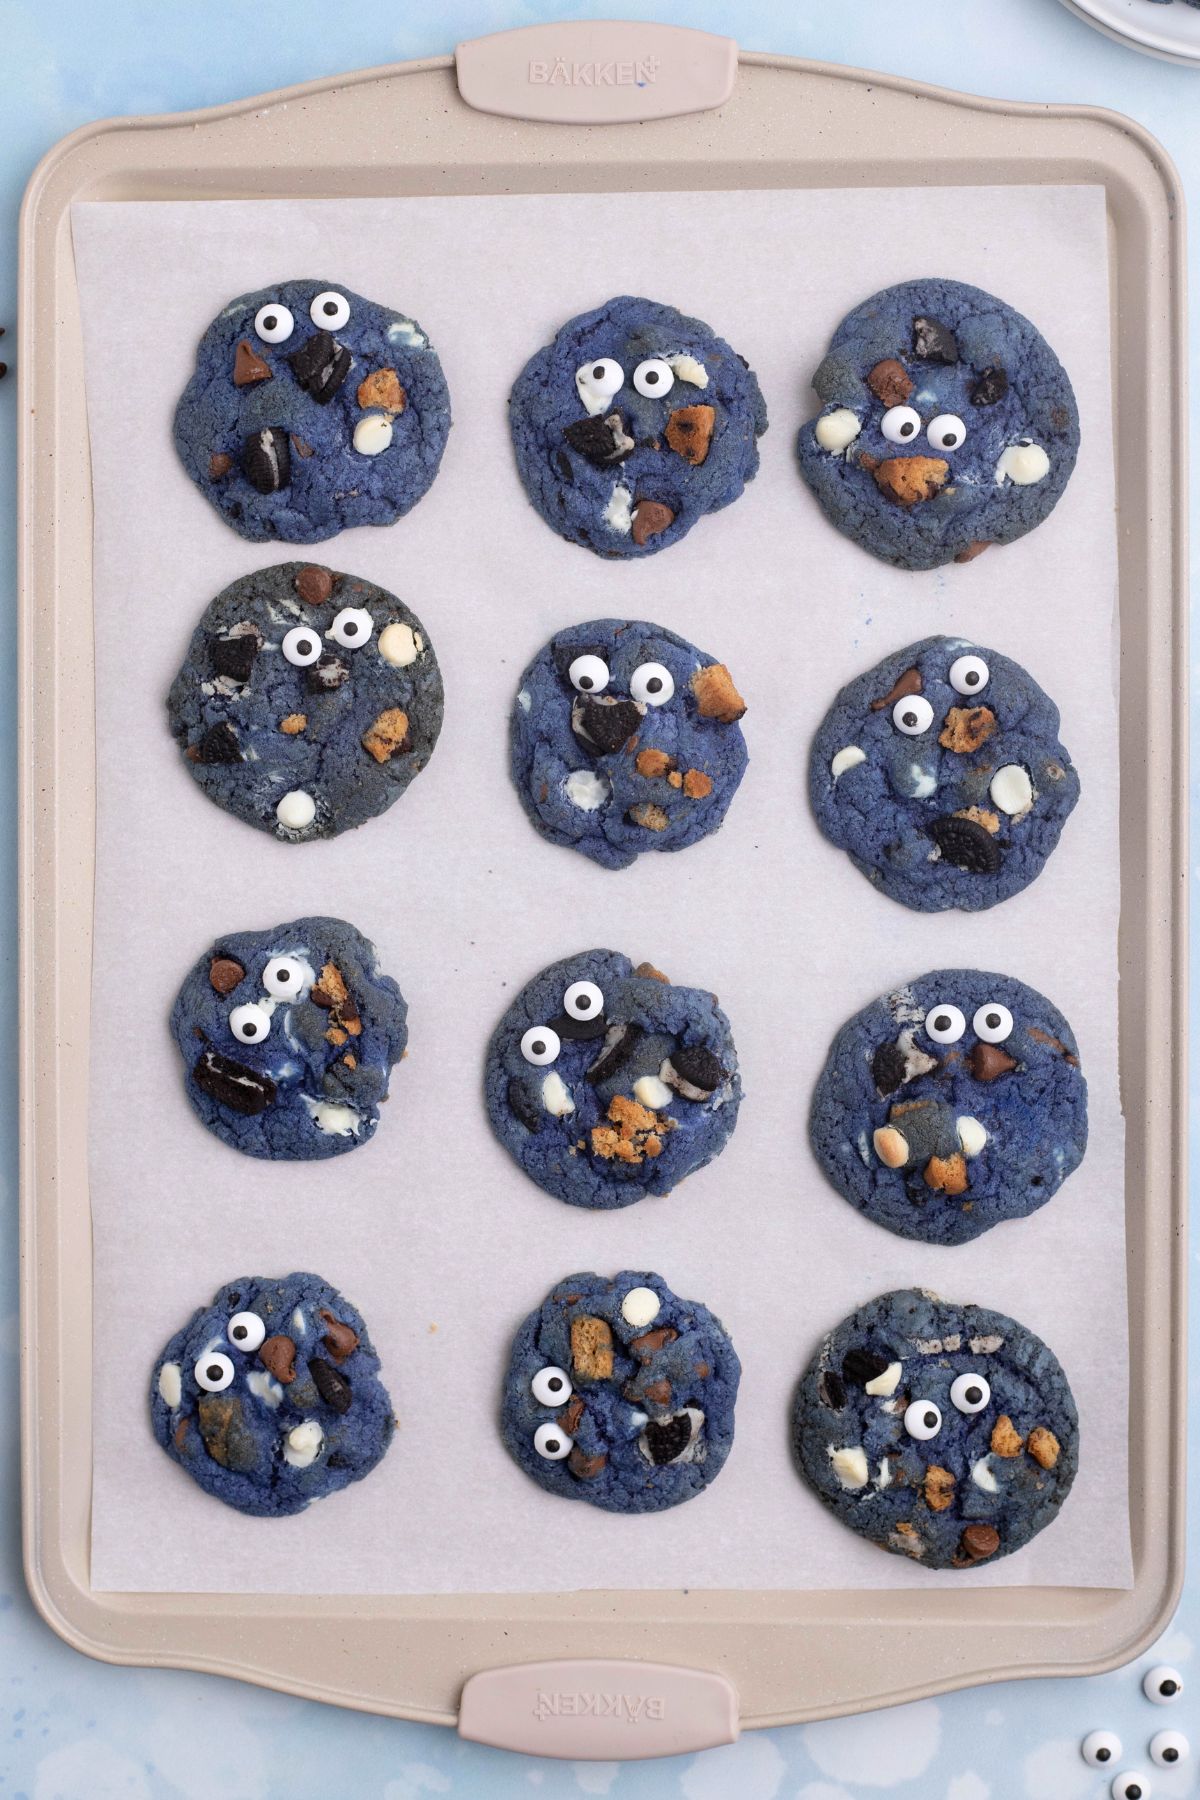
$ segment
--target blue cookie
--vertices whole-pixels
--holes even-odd
[[[192,966],[171,1012],[171,1030],[185,1065],[185,1091],[202,1124],[234,1149],[269,1160],[316,1160],[346,1153],[374,1136],[392,1065],[405,1053],[407,1005],[395,981],[378,971],[375,948],[352,926],[336,918],[308,917],[264,931],[242,931],[223,936]]]
[[[871,553],[898,567],[923,570],[970,560],[989,545],[1013,542],[1048,518],[1073,470],[1081,435],[1072,384],[1052,350],[1030,321],[1000,300],[974,287],[941,278],[901,283],[866,300],[843,320],[812,380],[823,410],[800,429],[798,451],[801,472],[831,523]]]
[[[809,788],[811,803],[822,832],[886,895],[918,911],[983,910],[1021,891],[1039,874],[1080,794],[1079,778],[1059,737],[1059,711],[1023,667],[994,651],[957,638],[933,637],[898,651],[842,689],[818,731],[810,753]]]
[[[196,369],[175,411],[175,444],[189,476],[232,528],[248,540],[314,543],[359,525],[392,525],[421,499],[436,477],[450,427],[450,399],[439,359],[414,320],[344,289],[309,280],[286,282],[238,297],[218,315],[199,344]]]
[[[515,1337],[502,1403],[502,1430],[506,1446],[521,1468],[549,1493],[621,1513],[658,1512],[697,1496],[720,1473],[732,1446],[740,1363],[722,1323],[702,1305],[677,1298],[658,1274],[624,1271],[609,1281],[590,1272],[570,1276],[523,1322]]]
[[[749,760],[739,722],[746,709],[726,668],[674,634],[646,621],[593,620],[560,633],[546,645],[522,675],[510,723],[510,771],[527,815],[543,838],[578,850],[606,868],[625,868],[644,850],[681,850],[719,829]]]
[[[722,1151],[736,1124],[742,1090],[729,1022],[710,992],[673,985],[647,962],[635,966],[622,954],[596,948],[549,965],[520,991],[493,1034],[487,1053],[484,1096],[495,1135],[535,1183],[567,1204],[602,1209],[629,1206],[647,1194],[663,1195]]]
[[[246,1277],[227,1284],[172,1337],[156,1363],[150,1394],[152,1428],[161,1447],[208,1493],[243,1512],[264,1518],[290,1515],[368,1475],[386,1452],[396,1427],[389,1398],[379,1379],[380,1364],[360,1314],[331,1285],[311,1273],[294,1273],[283,1278]]]
[[[826,1337],[799,1384],[793,1408],[793,1448],[801,1472],[826,1506],[847,1526],[881,1547],[933,1569],[967,1569],[1016,1552],[1056,1518],[1078,1469],[1078,1415],[1066,1376],[1052,1352],[1031,1331],[1003,1314],[973,1305],[955,1305],[921,1289],[888,1293],[860,1307]]]
[[[427,763],[437,742],[443,718],[443,685],[436,657],[420,620],[398,598],[366,581],[316,565],[288,563],[253,572],[232,583],[206,608],[166,702],[170,727],[194,779],[221,808],[288,843],[334,836],[386,811]]]
[[[767,428],[766,406],[756,378],[742,358],[705,323],[645,298],[621,296],[566,323],[550,344],[531,357],[510,395],[510,422],[519,473],[532,504],[558,535],[608,557],[650,555],[680,540],[700,518],[736,500],[758,469],[757,439]]]
[[[1082,1160],[1087,1140],[1087,1091],[1075,1038],[1066,1020],[1040,993],[1011,977],[963,969],[932,972],[865,1007],[838,1032],[813,1097],[809,1131],[814,1153],[831,1182],[859,1211],[900,1236],[946,1245],[967,1242],[1004,1220],[1024,1218],[1047,1202]]]

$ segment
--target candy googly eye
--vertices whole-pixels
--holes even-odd
[[[565,992],[563,999],[563,1010],[573,1019],[590,1022],[603,1014],[604,996],[598,985],[588,980],[580,980],[571,984]]]
[[[997,1044],[1004,1042],[1011,1034],[1014,1028],[1013,1016],[1008,1008],[996,1002],[987,1002],[975,1012],[972,1023],[976,1036],[986,1043]]]
[[[990,1402],[991,1394],[990,1384],[983,1376],[969,1371],[956,1377],[950,1388],[951,1403],[959,1413],[970,1415],[982,1412]]]
[[[566,1459],[573,1447],[573,1439],[552,1422],[547,1421],[538,1426],[534,1434],[533,1443],[535,1451],[540,1458],[553,1461]]]
[[[321,641],[317,632],[306,626],[297,626],[292,628],[284,635],[281,646],[282,652],[287,661],[297,667],[307,667],[316,662],[321,654]]]
[[[341,294],[331,289],[318,294],[311,303],[309,311],[311,322],[319,328],[329,331],[335,331],[345,326],[349,320],[350,314],[349,301]]]
[[[1190,1755],[1190,1745],[1184,1734],[1176,1730],[1169,1729],[1157,1733],[1152,1739],[1149,1745],[1149,1753],[1153,1762],[1160,1766],[1173,1767],[1188,1759]]]
[[[264,969],[262,977],[263,986],[270,996],[277,999],[293,999],[302,993],[308,974],[305,965],[295,958],[287,956],[279,956],[271,959]]]
[[[337,643],[348,648],[358,648],[370,641],[373,631],[373,619],[366,609],[358,607],[346,607],[339,611],[332,623],[329,634]]]
[[[256,1003],[244,1003],[232,1009],[228,1019],[229,1027],[234,1037],[246,1044],[261,1042],[268,1037],[271,1025],[270,1013]]]
[[[575,658],[571,663],[568,672],[570,682],[577,691],[588,693],[600,693],[607,687],[611,673],[602,658],[594,654],[585,654]]]
[[[231,1385],[235,1377],[234,1364],[228,1356],[219,1352],[208,1352],[197,1359],[193,1371],[196,1382],[203,1391],[213,1393],[220,1392]]]
[[[890,408],[885,412],[880,422],[881,433],[887,441],[894,444],[903,444],[913,441],[921,430],[920,416],[911,406],[899,405]]]
[[[675,681],[668,669],[660,663],[650,662],[638,666],[630,681],[630,695],[635,701],[654,707],[665,705],[675,694]]]
[[[560,1051],[561,1045],[558,1034],[549,1026],[533,1026],[526,1030],[520,1041],[520,1052],[526,1062],[536,1067],[547,1066],[555,1061]]]
[[[948,1044],[956,1042],[964,1035],[966,1028],[965,1017],[958,1007],[948,1004],[939,1004],[929,1010],[925,1017],[924,1026],[926,1033],[935,1043]]]
[[[957,415],[943,414],[935,417],[927,428],[927,435],[930,446],[937,450],[950,451],[957,450],[964,442],[967,434],[965,424]]]
[[[269,344],[277,344],[286,341],[294,330],[294,317],[288,308],[277,303],[268,303],[257,311],[254,321],[254,329],[259,338]]]
[[[633,384],[638,393],[648,398],[663,398],[670,392],[674,384],[674,374],[668,363],[660,358],[649,358],[640,362],[634,370]]]
[[[973,654],[965,654],[955,659],[949,670],[949,683],[956,692],[965,696],[977,694],[986,686],[990,678],[990,670],[983,658]]]
[[[933,1402],[926,1400],[914,1400],[907,1407],[904,1416],[904,1427],[909,1436],[919,1441],[927,1441],[936,1437],[942,1428],[942,1416],[940,1408]]]
[[[1151,1785],[1147,1777],[1136,1771],[1125,1771],[1115,1777],[1109,1790],[1114,1800],[1148,1800],[1152,1792]]]
[[[605,402],[613,397],[624,384],[624,371],[620,364],[611,358],[600,358],[580,366],[575,375],[577,389],[589,411],[593,413],[600,410]]]
[[[892,711],[893,724],[902,734],[915,737],[923,734],[932,726],[934,717],[933,709],[929,701],[921,695],[909,695],[896,702]]]
[[[231,1344],[246,1353],[252,1353],[258,1349],[265,1340],[266,1332],[265,1324],[261,1317],[253,1312],[243,1311],[232,1316],[228,1322],[226,1334]]]
[[[532,1380],[531,1389],[534,1399],[540,1404],[546,1406],[557,1406],[565,1403],[572,1395],[572,1385],[566,1373],[561,1368],[552,1365],[539,1370]]]
[[[1183,1678],[1177,1669],[1166,1665],[1158,1665],[1149,1670],[1143,1680],[1143,1692],[1154,1704],[1171,1704],[1180,1697],[1183,1691]]]
[[[1122,1751],[1121,1739],[1113,1732],[1102,1728],[1091,1732],[1083,1740],[1080,1749],[1084,1761],[1093,1767],[1107,1767],[1120,1758]]]

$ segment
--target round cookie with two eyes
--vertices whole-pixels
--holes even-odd
[[[521,989],[493,1034],[485,1061],[485,1100],[494,1134],[531,1179],[547,1192],[571,1205],[600,1209],[627,1207],[648,1194],[664,1195],[722,1151],[736,1124],[742,1090],[730,1024],[711,992],[674,985],[648,962],[636,966],[620,953],[597,948],[552,964]]]
[[[1068,1379],[1054,1354],[1032,1331],[998,1311],[945,1301],[923,1289],[888,1292],[858,1309],[828,1334],[798,1385],[792,1417],[792,1445],[800,1471],[825,1506],[846,1526],[883,1548],[932,1569],[971,1569],[1017,1551],[1056,1519],[1078,1471],[1079,1422]]]
[[[863,1214],[901,1236],[939,1244],[962,1244],[1005,1220],[1024,1218],[1047,1202],[1082,1160],[1088,1136],[1087,1089],[1074,1036],[1062,1014],[1039,992],[1011,977],[961,968],[933,972],[871,1003],[844,1025],[834,1041],[811,1103],[810,1137],[815,1156],[833,1185]]]
[[[627,867],[645,850],[681,850],[719,829],[749,760],[739,722],[746,709],[727,668],[670,631],[648,622],[602,619],[572,627],[550,640],[522,675],[510,724],[510,768],[522,804],[535,829],[551,842],[571,847],[610,870]]]
[[[679,541],[699,519],[737,500],[758,469],[757,439],[767,428],[766,406],[758,382],[742,357],[704,322],[646,298],[621,296],[568,321],[527,363],[509,396],[510,423],[519,476],[534,507],[558,535],[606,557],[649,556]]]
[[[316,1160],[343,1154],[368,1141],[377,1129],[380,1104],[387,1099],[391,1067],[403,1056],[407,1041],[407,1005],[395,981],[378,970],[375,947],[348,922],[330,917],[307,917],[264,931],[235,932],[221,937],[189,970],[171,1013],[171,1031],[184,1063],[186,1095],[201,1122],[224,1142],[248,1155],[273,1160]]]
[[[443,683],[437,659],[423,624],[400,599],[367,581],[314,564],[286,563],[254,572],[235,581],[211,602],[197,626],[167,700],[169,723],[188,770],[207,795],[224,810],[288,843],[335,836],[386,811],[427,764],[436,745],[443,719]]]
[[[228,1283],[171,1338],[155,1365],[150,1396],[152,1429],[160,1446],[205,1492],[240,1511],[260,1517],[281,1517],[296,1513],[371,1473],[388,1448],[396,1426],[390,1399],[379,1378],[380,1363],[361,1315],[337,1290],[317,1275],[300,1272],[281,1278],[250,1276]]]
[[[718,1476],[733,1444],[735,1404],[741,1372],[738,1357],[720,1320],[702,1305],[679,1299],[656,1273],[624,1271],[610,1280],[591,1273],[570,1276],[521,1324],[514,1341],[502,1402],[502,1431],[507,1447],[520,1467],[548,1493],[622,1513],[659,1512],[696,1496]]]
[[[239,296],[222,310],[200,341],[195,370],[177,406],[174,429],[175,445],[190,478],[231,527],[248,540],[312,544],[359,525],[392,525],[422,498],[437,475],[450,427],[450,397],[438,357],[418,323],[401,313],[321,280],[292,280]]]
[[[1080,780],[1059,737],[1059,710],[1027,671],[1007,656],[965,640],[934,636],[895,653],[841,690],[816,734],[810,757],[808,793],[823,835],[846,852],[875,887],[906,906],[923,911],[986,909],[1022,890],[1040,873],[1080,795]]]
[[[1072,473],[1080,442],[1079,415],[1070,379],[1038,328],[1010,306],[980,289],[943,278],[905,282],[874,295],[844,318],[812,380],[823,410],[801,428],[797,445],[801,472],[832,525],[879,558],[901,568],[923,570],[970,560],[992,544],[1008,544],[1042,523],[1057,504]]]

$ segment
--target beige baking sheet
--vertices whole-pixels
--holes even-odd
[[[73,227],[83,309],[95,492],[99,801],[91,1152],[97,1312],[93,1583],[98,1589],[423,1593],[604,1587],[771,1588],[930,1585],[931,1577],[858,1541],[829,1519],[791,1472],[784,1432],[788,1392],[820,1331],[873,1292],[912,1282],[1008,1309],[1047,1337],[1069,1369],[1084,1419],[1081,1475],[1061,1522],[1021,1554],[967,1578],[982,1584],[1128,1584],[1122,1131],[1116,1092],[1117,763],[1107,249],[1101,189],[1079,187],[958,192],[605,195],[75,208]],[[456,427],[432,495],[394,530],[349,532],[310,553],[395,588],[423,615],[447,676],[447,729],[429,771],[389,816],[331,844],[283,847],[223,816],[193,788],[166,735],[161,701],[201,607],[227,580],[295,552],[242,543],[189,486],[169,444],[171,414],[206,322],[232,294],[305,272],[403,305],[434,335],[452,387]],[[790,443],[809,403],[808,377],[841,313],[876,286],[932,270],[993,287],[1047,328],[1079,391],[1085,446],[1067,497],[1042,532],[965,568],[916,577],[881,567],[827,528],[797,478]],[[900,1242],[858,1218],[821,1179],[803,1136],[808,1097],[832,1031],[849,1012],[897,979],[954,962],[1006,970],[1047,990],[1076,1025],[1091,1089],[1092,1141],[1083,1168],[1041,1214],[952,1252]],[[992,644],[1027,663],[1059,701],[1085,796],[1046,875],[1024,896],[976,918],[912,916],[879,896],[816,834],[803,799],[806,740],[837,685],[888,651],[939,628]],[[601,1217],[560,1206],[529,1185],[490,1138],[478,1093],[483,1045],[507,995],[544,961],[600,941],[720,992],[738,1037],[748,1097],[736,1137],[719,1161],[667,1198]],[[663,557],[623,567],[558,542],[526,505],[513,472],[503,404],[512,375],[560,321],[617,288],[667,297],[708,318],[752,360],[772,408],[761,474],[742,502]],[[707,845],[612,876],[535,838],[506,782],[503,725],[521,665],[560,624],[615,612],[658,619],[728,661],[749,700],[750,773],[724,830]],[[745,1364],[734,1457],[703,1500],[652,1520],[568,1510],[526,1481],[499,1446],[493,1417],[507,1342],[518,1319],[564,1273],[649,1266],[723,1315]],[[336,1164],[268,1166],[240,1158],[201,1130],[188,1109],[164,1019],[182,971],[215,934],[315,910],[342,912],[373,936],[412,1004],[410,1051],[376,1141]],[[402,1423],[396,1446],[371,1480],[297,1519],[263,1524],[217,1508],[159,1453],[145,1422],[147,1373],[164,1338],[225,1278],[315,1266],[351,1296],[369,1318]]]

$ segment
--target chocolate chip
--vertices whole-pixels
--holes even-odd
[[[206,1096],[241,1116],[256,1117],[273,1103],[276,1096],[276,1084],[268,1077],[226,1056],[210,1047],[204,1051],[191,1072],[196,1085]]]
[[[295,1364],[296,1344],[290,1336],[279,1334],[267,1337],[257,1352],[259,1360],[275,1379],[286,1386],[295,1380]]]
[[[326,405],[338,391],[348,376],[352,362],[351,352],[326,331],[317,331],[296,351],[290,354],[287,359],[298,383],[317,404]]]
[[[348,1412],[352,1403],[352,1391],[348,1380],[328,1362],[321,1358],[309,1358],[309,1369],[322,1400],[334,1411],[340,1414]]]
[[[264,496],[288,487],[291,477],[291,459],[287,433],[277,428],[269,427],[250,434],[244,440],[241,458],[242,472],[256,491]]]
[[[218,480],[222,478],[229,472],[233,465],[233,458],[224,452],[218,452],[210,454],[208,471],[210,480]]]
[[[312,693],[333,692],[342,687],[349,680],[350,668],[346,661],[334,653],[326,652],[306,671],[306,689]]]
[[[894,359],[886,359],[874,365],[865,378],[866,384],[883,406],[890,408],[907,402],[914,388],[914,384],[900,362]]]
[[[298,596],[307,604],[315,606],[326,603],[331,597],[335,584],[333,572],[319,565],[305,565],[296,574],[293,584]]]
[[[1007,395],[1009,383],[1006,371],[1001,366],[990,366],[984,370],[971,389],[970,398],[973,405],[983,407],[995,405]]]
[[[592,1085],[598,1085],[613,1076],[625,1063],[633,1053],[643,1033],[642,1027],[631,1021],[608,1027],[607,1040],[599,1055],[586,1072],[586,1080]]]
[[[689,1086],[710,1094],[718,1087],[724,1078],[725,1072],[713,1052],[703,1045],[695,1044],[682,1047],[672,1053],[670,1060],[677,1076]]]
[[[942,815],[931,822],[927,829],[947,862],[968,872],[978,874],[993,874],[1000,868],[1002,857],[1000,848],[991,834],[974,821],[954,815]]]
[[[1018,1067],[1016,1060],[1000,1046],[981,1041],[975,1044],[969,1059],[969,1064],[974,1080],[986,1083],[1014,1070]]]
[[[213,639],[211,645],[211,658],[214,671],[220,676],[225,676],[242,684],[249,680],[260,645],[258,636],[253,632],[244,632],[237,636]]]
[[[327,1309],[320,1309],[318,1315],[327,1328],[322,1340],[335,1362],[339,1364],[346,1360],[358,1346],[359,1337],[352,1327],[340,1320]]]
[[[640,727],[643,716],[636,703],[630,700],[619,700],[608,704],[589,696],[581,696],[573,703],[571,721],[573,734],[590,752],[609,755],[620,750]]]
[[[652,537],[662,534],[673,523],[675,515],[671,508],[662,503],[649,500],[639,500],[634,506],[632,514],[631,534],[634,544],[641,547]]]
[[[563,428],[563,435],[570,447],[594,466],[603,467],[622,461],[634,448],[634,441],[625,433],[620,413],[614,413],[604,417],[588,417],[574,421]]]
[[[897,1090],[905,1082],[907,1065],[905,1054],[896,1043],[884,1043],[877,1047],[872,1060],[872,1075],[876,1088],[881,1095],[889,1095]]]
[[[272,379],[272,371],[268,364],[256,353],[248,341],[242,340],[236,346],[233,377],[235,386],[240,387],[252,385]]]
[[[511,1077],[508,1085],[507,1098],[509,1107],[520,1123],[530,1132],[537,1132],[543,1121],[542,1108],[537,1094],[530,1084],[520,1077]]]
[[[870,710],[875,712],[884,710],[900,699],[922,692],[923,684],[921,675],[918,669],[914,667],[901,674],[887,694],[870,702]]]
[[[218,956],[211,961],[209,973],[210,983],[215,992],[223,996],[233,991],[245,977],[246,972],[243,966],[233,958]]]
[[[857,1347],[849,1350],[843,1359],[841,1372],[845,1380],[851,1384],[865,1388],[866,1384],[885,1372],[889,1365],[888,1358],[861,1348]]]
[[[986,1524],[975,1523],[965,1527],[961,1535],[959,1548],[961,1553],[970,1561],[978,1561],[993,1555],[1000,1545],[1000,1536],[995,1528]]]
[[[957,363],[959,356],[957,341],[952,331],[939,321],[927,316],[920,316],[913,319],[913,353],[924,360],[950,364]]]
[[[577,1041],[591,1041],[604,1035],[607,1029],[607,1023],[599,1013],[593,1020],[579,1020],[564,1012],[551,1020],[551,1025],[561,1039]]]
[[[818,1397],[824,1405],[838,1411],[844,1408],[847,1398],[846,1389],[841,1376],[834,1370],[830,1369],[823,1372],[818,1381]]]
[[[571,1450],[567,1460],[568,1468],[573,1475],[582,1480],[591,1480],[596,1478],[606,1466],[607,1456],[605,1452],[588,1453],[576,1444]]]
[[[196,744],[189,747],[187,754],[192,761],[201,764],[232,764],[242,761],[242,755],[237,734],[227,722],[220,722],[210,727]]]
[[[679,1333],[676,1328],[668,1325],[652,1328],[632,1338],[628,1345],[629,1350],[643,1362],[648,1361],[663,1348],[678,1339]]]
[[[644,1429],[643,1438],[652,1463],[659,1466],[671,1463],[686,1449],[691,1441],[692,1425],[690,1416],[685,1412],[665,1422],[649,1421]]]

